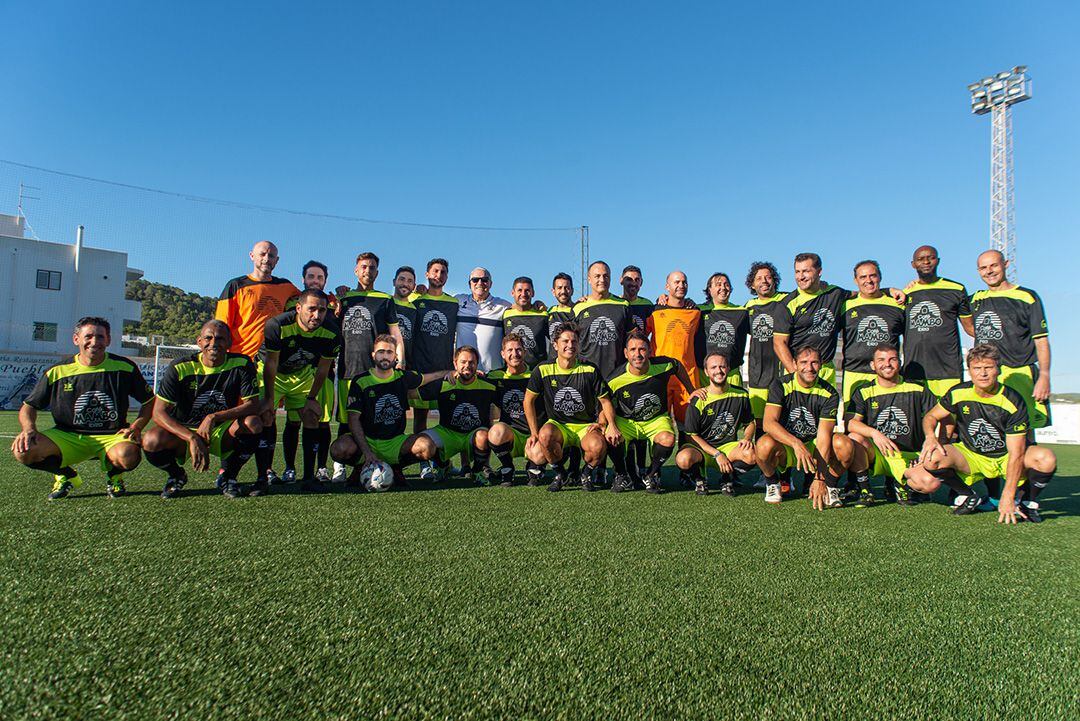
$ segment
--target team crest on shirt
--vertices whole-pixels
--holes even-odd
[[[803,406],[795,406],[790,409],[786,426],[791,433],[797,436],[808,436],[816,434],[817,430],[817,423],[809,409]]]
[[[868,315],[860,320],[857,325],[856,342],[868,346],[872,347],[889,342],[890,338],[887,324],[885,320],[879,316],[873,315]]]
[[[368,308],[362,304],[358,304],[351,307],[347,310],[342,320],[341,326],[344,333],[355,336],[371,333],[374,328],[374,320]]]
[[[894,406],[890,406],[876,416],[875,424],[875,428],[892,440],[908,435],[911,429],[908,419],[902,410]]]
[[[589,326],[589,338],[601,346],[606,346],[617,342],[618,333],[614,323],[611,319],[604,316],[598,316],[592,320]]]
[[[582,397],[579,392],[575,388],[567,386],[560,389],[555,393],[553,404],[554,409],[559,413],[565,416],[573,416],[586,410]]]
[[[834,331],[836,318],[833,312],[827,308],[820,308],[813,313],[811,324],[808,330],[809,334],[827,337]]]
[[[663,405],[660,399],[656,394],[650,393],[645,393],[635,403],[633,408],[632,415],[637,419],[647,419],[652,418],[661,413],[663,409]]]
[[[979,418],[972,421],[968,426],[967,431],[976,452],[986,453],[999,451],[1005,448],[1005,443],[1000,433],[987,420]]]
[[[315,358],[314,354],[302,348],[296,348],[288,357],[282,365],[289,367],[300,367],[310,365]]]
[[[932,301],[928,300],[924,300],[919,302],[912,306],[909,312],[909,320],[908,324],[911,329],[918,332],[928,332],[935,328],[942,326],[943,322],[940,309],[938,305]]]
[[[501,407],[502,412],[511,418],[518,419],[524,416],[523,404],[524,400],[524,394],[521,390],[515,389],[509,389],[503,395]]]
[[[762,342],[769,342],[772,340],[774,331],[774,322],[772,317],[766,313],[762,313],[755,316],[751,329],[751,334],[755,341]]]
[[[689,335],[690,331],[689,325],[680,318],[675,318],[667,323],[665,330],[670,334],[674,333],[677,329],[680,330],[682,335]]]
[[[631,314],[631,317],[634,323],[638,330],[645,332],[646,328],[646,324],[644,319],[637,315]]]
[[[736,417],[730,412],[725,410],[717,413],[710,423],[708,436],[714,438],[726,438],[735,432]]]
[[[438,337],[447,335],[449,331],[449,323],[445,314],[438,310],[432,309],[425,312],[421,324],[421,332],[433,337]]]
[[[112,398],[107,394],[101,391],[92,390],[84,393],[77,398],[74,405],[74,412],[73,425],[89,428],[103,428],[116,422],[119,417],[118,412]]]
[[[479,411],[475,405],[466,402],[458,405],[455,408],[450,421],[451,426],[469,431],[473,430],[481,425],[481,421]]]
[[[727,321],[722,319],[710,324],[707,336],[708,342],[712,345],[718,347],[729,347],[733,345],[735,341],[735,329],[733,325]]]
[[[974,330],[977,344],[992,341],[998,341],[1003,338],[1002,323],[1000,316],[995,311],[986,311],[977,315],[974,324]]]
[[[383,425],[392,426],[398,423],[404,415],[402,407],[399,400],[395,394],[385,394],[376,401],[374,411],[374,422]]]
[[[400,315],[398,317],[398,325],[404,341],[408,342],[412,340],[412,321],[407,317]]]
[[[516,325],[510,331],[510,333],[519,336],[522,340],[523,347],[528,350],[534,350],[536,347],[536,342],[534,333],[530,328],[524,325]]]
[[[203,392],[196,397],[191,409],[191,416],[201,418],[213,413],[226,410],[229,408],[227,399],[223,391],[212,389]]]

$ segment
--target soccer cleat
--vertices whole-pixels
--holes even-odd
[[[526,466],[527,486],[534,487],[541,485],[543,477],[543,468],[535,465],[530,461]]]
[[[72,491],[75,486],[72,480],[60,475],[56,475],[53,487],[46,499],[50,501],[61,499],[65,497]]]
[[[861,508],[872,506],[876,500],[873,494],[869,489],[859,491],[854,503],[854,507]]]
[[[633,481],[627,474],[616,474],[610,489],[612,493],[620,493],[626,491],[631,490]]]
[[[321,483],[326,484],[333,482],[326,468],[320,468],[316,470],[315,479]]]
[[[493,470],[486,466],[474,473],[474,484],[477,486],[487,487],[492,485],[492,480],[494,476]]]
[[[501,487],[508,488],[513,486],[514,476],[514,467],[501,467],[498,472]]]
[[[430,461],[423,461],[420,465],[420,479],[423,481],[427,481],[434,482],[436,474],[434,464]]]
[[[348,478],[348,471],[345,465],[334,461],[333,468],[333,475],[331,479],[331,483],[344,483]]]
[[[596,486],[594,484],[592,473],[584,469],[581,472],[579,477],[582,490],[589,492],[597,490]]]
[[[783,496],[780,483],[766,483],[764,499],[766,503],[778,504],[782,502]]]
[[[226,480],[224,469],[219,469],[218,473],[215,480],[215,487],[218,491],[223,490]]]
[[[106,494],[111,500],[126,495],[126,489],[124,485],[122,475],[118,475],[111,478],[108,478],[106,482]]]
[[[260,478],[252,485],[248,491],[248,496],[257,497],[267,495],[269,491],[269,484],[267,478]]]
[[[913,494],[906,485],[898,484],[895,487],[897,505],[904,507],[907,507],[915,505],[914,499],[912,498]]]
[[[169,499],[177,497],[187,481],[186,477],[182,478],[169,478],[166,483],[161,493],[161,497],[164,499]]]
[[[294,468],[287,468],[284,472],[279,481],[284,484],[291,484],[297,482],[297,474]],[[271,483],[275,482],[271,480]]]
[[[898,488],[899,490],[899,485],[895,483],[893,479],[887,477],[884,487],[884,497],[887,502],[894,502],[898,501],[899,495]]]
[[[728,496],[734,496],[736,488],[735,487],[735,482],[728,480],[723,482],[720,486],[720,490],[721,494]]]
[[[688,489],[695,487],[695,482],[693,478],[687,474],[681,474],[679,479],[681,487]],[[642,477],[646,486],[646,490],[649,490],[648,475],[643,475]]]
[[[705,496],[709,494],[709,492],[706,479],[697,479],[694,486],[695,494],[699,496]]]
[[[644,477],[643,481],[645,485],[645,492],[653,494],[659,494],[663,493],[663,488],[658,474],[651,474]]]
[[[561,473],[557,472],[553,480],[547,489],[550,492],[557,492],[562,490],[565,482],[565,476]]]
[[[977,512],[982,502],[981,497],[975,493],[963,496],[957,496],[952,512],[955,515],[968,515]]]
[[[1025,520],[1034,523],[1039,523],[1043,520],[1039,511],[1039,504],[1035,501],[1024,501],[1016,505],[1019,516]]]
[[[235,499],[241,496],[242,493],[238,483],[234,480],[230,479],[226,479],[222,485],[222,493],[224,497],[231,499]]]
[[[284,483],[283,479],[276,474],[271,468],[267,472],[266,482],[270,485],[276,485]]]
[[[841,496],[841,492],[839,488],[831,487],[827,487],[825,506],[827,508],[840,508],[844,506],[844,502]]]

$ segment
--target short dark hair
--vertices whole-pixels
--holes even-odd
[[[383,333],[377,335],[374,340],[373,346],[382,343],[390,343],[396,347],[397,342],[393,335],[387,333]]]
[[[367,252],[363,252],[357,255],[356,260],[357,265],[361,260],[374,260],[374,261],[378,267],[380,261],[379,257],[374,253],[369,251]]]
[[[753,285],[753,281],[758,272],[763,269],[769,270],[774,280],[774,285],[778,288],[781,281],[781,277],[775,265],[767,261],[756,261],[751,264],[745,281],[745,285],[752,294],[756,295]]]
[[[966,364],[970,367],[974,362],[982,360],[988,360],[993,361],[996,365],[1000,365],[1000,355],[998,349],[994,346],[988,343],[981,343],[972,348],[967,355]]]
[[[520,344],[524,347],[524,342],[522,336],[516,333],[512,332],[504,335],[501,344],[501,348],[505,349],[506,345],[511,342],[516,342]]]
[[[797,360],[807,353],[812,353],[817,356],[820,361],[821,357],[821,353],[819,349],[810,345],[804,345],[795,350],[793,358]]]
[[[645,342],[648,346],[649,340],[645,332],[640,329],[635,327],[627,333],[624,347],[628,346],[631,340],[636,340]]]
[[[558,272],[553,278],[552,283],[552,287],[554,287],[556,281],[560,280],[564,280],[569,282],[572,288],[573,286],[573,279],[568,273],[562,272]]]
[[[629,272],[635,272],[639,274],[639,275],[643,275],[641,270],[638,266],[634,265],[628,265],[624,267],[620,275],[621,276],[625,276]]]
[[[520,276],[515,278],[512,284],[512,288],[519,283],[526,283],[531,286],[534,286],[533,282],[531,278],[527,276]]]
[[[323,271],[324,275],[328,277],[328,267],[324,264],[318,261],[314,260],[310,260],[306,263],[305,263],[302,269],[302,277],[305,276],[309,269],[313,267],[319,268]]]
[[[434,258],[429,260],[426,267],[426,270],[430,270],[433,266],[437,264],[441,264],[448,269],[449,265],[447,260],[443,258]]]
[[[725,278],[728,282],[729,285],[731,285],[730,277],[724,272],[714,272],[708,279],[704,291],[705,302],[707,303],[711,302],[711,298],[710,289],[713,281],[721,277]]]
[[[606,262],[602,260],[597,260],[590,263],[587,269],[587,272],[591,272],[591,268],[597,265],[602,265],[606,267],[610,274],[610,265]]]
[[[329,304],[329,298],[326,293],[321,290],[309,288],[302,291],[298,297],[297,301],[297,305],[300,305],[307,297],[314,297],[321,300],[325,303]]]
[[[886,342],[878,344],[874,347],[872,355],[876,355],[879,352],[891,352],[899,354],[899,350],[897,346],[891,343]]]
[[[794,261],[796,263],[807,261],[807,260],[812,261],[814,267],[820,270],[822,267],[821,257],[817,253],[809,252],[801,252],[796,255]]]
[[[232,329],[222,320],[215,318],[207,321],[200,327],[200,337],[202,332],[206,327],[210,326],[224,330],[230,339],[232,339]]]
[[[414,268],[411,266],[405,265],[399,267],[395,272],[394,276],[395,278],[403,272],[407,272],[413,275],[415,280],[416,274]]]
[[[718,351],[715,350],[707,353],[702,362],[702,369],[706,366],[708,361],[710,357],[715,356],[719,357],[727,363],[730,369],[730,363],[726,355]]]
[[[854,265],[853,270],[853,274],[857,274],[859,267],[869,264],[874,266],[880,278],[881,274],[882,276],[880,264],[876,260],[870,259],[866,259],[860,261]]]
[[[479,351],[474,347],[470,345],[462,345],[455,350],[453,358],[455,362],[462,353],[472,353],[477,361],[479,361],[480,357]]]
[[[96,316],[86,316],[79,319],[74,326],[74,333],[78,333],[85,326],[90,325],[104,328],[107,334],[111,336],[111,327],[109,321],[104,318]]]
[[[580,338],[580,328],[578,324],[572,321],[568,321],[557,325],[552,336],[553,343],[564,333],[568,332],[572,334],[577,338]]]

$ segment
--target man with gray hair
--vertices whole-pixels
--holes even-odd
[[[504,367],[501,355],[501,345],[503,333],[503,313],[512,306],[512,302],[491,294],[492,276],[486,268],[476,267],[470,273],[468,277],[470,293],[455,294],[459,304],[457,322],[457,346],[467,345],[477,348],[480,354],[479,369],[485,372]]]

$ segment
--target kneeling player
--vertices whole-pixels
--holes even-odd
[[[923,441],[922,419],[936,403],[934,396],[924,385],[906,381],[899,375],[900,361],[896,346],[882,343],[873,350],[870,366],[874,373],[874,382],[855,387],[847,412],[847,432],[853,443],[845,448],[838,448],[841,463],[853,472],[858,489],[856,507],[865,507],[876,502],[869,485],[869,476],[884,476],[886,484],[895,483],[897,502],[903,506],[911,503],[906,480],[914,471],[911,467],[917,464]]]
[[[125,494],[122,473],[136,469],[141,459],[139,444],[142,430],[151,419],[153,393],[136,365],[129,360],[106,351],[110,341],[110,325],[104,318],[84,317],[77,322],[72,337],[79,354],[47,369],[21,406],[19,416],[21,431],[14,439],[12,451],[17,461],[31,468],[52,473],[55,481],[48,500],[62,499],[82,483],[73,466],[85,460],[98,457],[107,476],[107,494],[112,498]],[[36,426],[38,410],[50,410],[56,427],[39,432]],[[129,395],[142,404],[138,417],[128,426],[127,419]]]
[[[693,481],[696,495],[707,495],[707,478],[701,467],[706,458],[712,458],[721,473],[721,493],[733,496],[735,488],[735,474],[745,472],[757,463],[754,442],[756,426],[748,391],[727,381],[730,373],[727,356],[718,352],[712,352],[704,359],[705,372],[710,382],[703,390],[694,393],[687,411],[685,428],[694,443],[684,445],[676,456],[676,466]],[[740,439],[739,428],[745,426]]]
[[[923,431],[926,437],[920,457],[924,465],[919,474],[910,478],[910,486],[918,491],[931,493],[943,482],[958,492],[954,514],[963,515],[976,511],[983,500],[970,487],[980,480],[1005,476],[1006,482],[998,507],[999,522],[1012,524],[1019,520],[1041,522],[1037,498],[1055,473],[1057,460],[1052,451],[1040,446],[1028,446],[1029,415],[1023,397],[1015,390],[999,382],[998,350],[989,344],[980,344],[968,352],[967,365],[971,380],[954,386],[923,419]],[[942,446],[934,433],[936,424],[953,420],[957,423],[959,442]],[[1022,503],[1015,503],[1017,490],[1022,485]],[[931,474],[946,472],[940,479]]]
[[[608,443],[617,445],[623,442],[616,425],[609,390],[595,365],[578,360],[580,332],[575,322],[565,322],[558,327],[553,336],[557,355],[555,361],[540,364],[531,374],[525,396],[525,411],[530,431],[530,440],[526,448],[527,457],[536,465],[553,464],[556,468],[555,478],[547,489],[553,492],[561,491],[566,482],[566,470],[563,464],[565,448],[577,447],[581,449],[585,464],[581,478],[583,491],[596,490],[592,480],[596,467],[604,460]],[[597,421],[602,413],[606,436]]]
[[[816,510],[841,507],[843,503],[840,496],[840,476],[844,469],[838,461],[834,446],[846,451],[851,441],[843,435],[833,435],[840,397],[834,387],[820,378],[821,358],[817,348],[804,346],[795,354],[796,372],[780,377],[770,386],[763,422],[765,434],[759,440],[756,448],[757,462],[766,481],[765,502],[781,503],[782,495],[776,472],[792,467],[802,471],[808,479],[813,478],[809,486],[809,495]]]
[[[398,369],[397,339],[389,334],[380,334],[374,340],[373,367],[350,380],[347,397],[348,433],[341,435],[330,447],[331,456],[337,462],[353,466],[360,466],[382,461],[392,465],[396,484],[405,485],[402,468],[422,460],[417,448],[426,447],[425,457],[433,457],[435,445],[426,435],[418,434],[411,437],[406,435],[406,411],[408,407],[408,392],[428,383],[447,377],[446,371],[423,374],[416,371]]]
[[[227,352],[232,342],[230,328],[221,320],[212,320],[203,325],[197,340],[200,353],[174,360],[167,368],[159,385],[153,415],[155,426],[143,436],[143,449],[149,462],[169,475],[160,496],[167,499],[176,497],[189,479],[181,466],[190,454],[194,471],[208,470],[210,453],[222,460],[223,476],[219,490],[230,499],[241,495],[237,479],[240,470],[255,451],[262,428],[255,364],[246,355]]]
[[[668,390],[670,379],[676,376],[688,393],[694,392],[694,386],[682,364],[668,357],[661,356],[650,359],[650,346],[648,338],[642,330],[634,329],[627,334],[624,352],[627,363],[614,371],[606,381],[614,398],[615,424],[624,442],[645,441],[652,445],[652,461],[643,478],[646,490],[651,493],[662,493],[660,470],[673,451],[676,435],[670,414],[672,397]],[[625,443],[609,444],[608,453],[611,457],[616,474],[611,490],[617,492],[633,490],[632,481],[627,468]]]
[[[492,425],[488,434],[490,448],[502,465],[498,473],[501,487],[513,486],[514,468],[514,458],[525,458],[529,435],[529,428],[524,409],[524,398],[530,375],[525,362],[525,348],[522,338],[513,332],[503,336],[501,353],[506,368],[487,373],[486,380],[496,386],[495,404],[499,411],[500,420]],[[539,485],[544,469],[527,460],[526,465],[527,484],[531,486]]]

